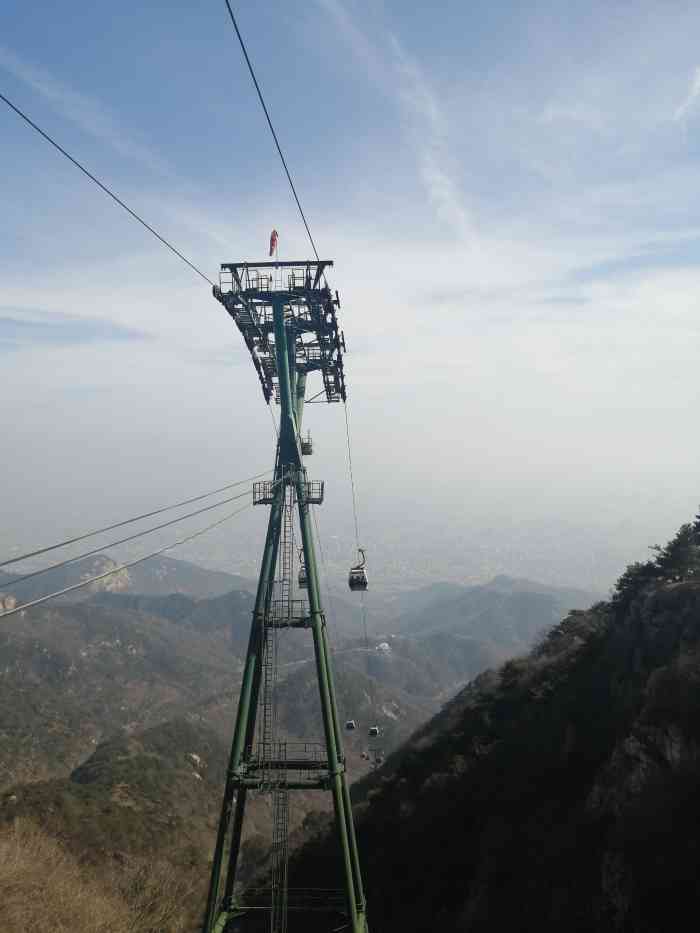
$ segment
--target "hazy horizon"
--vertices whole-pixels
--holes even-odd
[[[697,363],[700,236],[700,58],[696,46],[700,15],[697,5],[615,7],[597,2],[578,12],[550,1],[533,10],[504,2],[481,10],[448,0],[437,8],[330,0],[286,4],[240,4],[240,22],[321,253],[336,261],[329,281],[339,290],[362,538],[375,580],[390,586],[444,580],[475,582],[502,573],[605,592],[622,570],[693,517],[700,502]],[[5,108],[0,113],[3,146],[0,314],[3,438],[1,555],[30,548],[254,474],[273,464],[273,427],[240,334],[207,287]],[[37,9],[11,3],[0,47],[2,90],[215,279],[222,260],[264,258],[271,227],[280,232],[280,258],[306,257],[309,249],[222,6],[116,9],[97,3],[73,17],[43,1]],[[311,406],[305,417],[316,442],[309,475],[327,482],[320,527],[334,580],[355,555],[341,406]],[[267,511],[261,508],[170,556],[247,574],[257,567]],[[208,522],[205,516],[143,540],[144,553]]]

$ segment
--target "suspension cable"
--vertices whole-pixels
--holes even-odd
[[[344,404],[348,461],[350,481],[351,485],[352,499],[354,522],[356,545],[359,551],[360,546],[359,541],[359,527],[357,501],[356,488],[354,479],[351,446],[347,400]]]
[[[360,591],[364,643],[366,654],[366,668],[370,694],[370,706],[373,717],[377,720],[377,700],[374,679],[370,672],[370,644],[368,630],[368,616],[365,592]],[[349,474],[351,487],[356,546],[359,554],[360,548],[359,525],[356,486],[354,479],[347,400],[344,400],[344,407]]]
[[[311,506],[311,512],[323,570],[323,581],[332,625],[326,627],[332,653],[335,649],[333,634],[338,634],[339,630],[331,591],[328,580],[328,567],[320,534],[317,508]],[[361,592],[361,607],[364,633],[365,663],[367,686],[369,693],[369,706],[371,721],[371,725],[376,725],[379,720],[377,715],[378,709],[375,679],[370,671],[370,648],[367,624],[367,615],[364,592]]]
[[[272,471],[265,470],[250,477],[218,488],[209,492],[192,497],[173,504],[132,517],[77,536],[52,545],[41,548],[0,562],[0,568],[59,549],[105,532],[113,530],[166,512],[201,500],[239,486],[266,475]]]
[[[243,53],[249,71],[279,155],[310,242],[317,262],[319,259],[319,255],[305,215],[298,196],[289,170],[271,119],[244,42],[237,23],[229,0],[225,0],[226,6]]]
[[[183,538],[141,557],[121,564],[107,571],[47,595],[15,607],[0,614],[0,619],[3,619],[66,594],[83,588],[93,583],[167,552],[200,536],[230,520],[250,507],[250,502],[246,505],[203,528]]]
[[[101,189],[105,193],[182,261],[200,277],[213,286],[214,282],[181,252],[115,194],[108,186],[101,181],[48,134],[33,121],[17,106],[8,99],[4,94],[0,93],[0,99],[31,127]]]
[[[325,550],[322,543],[318,519],[318,514],[316,505],[309,508],[311,512],[323,570],[323,579],[332,627],[336,632],[338,628],[335,608],[330,589],[328,566],[325,555]],[[329,636],[329,641],[333,640]]]
[[[244,492],[178,517],[143,530],[121,539],[114,541],[78,555],[29,573],[16,579],[9,580],[5,585],[14,587],[25,581],[96,555],[119,545],[132,541],[149,534],[212,510],[237,500],[249,494],[248,489]]]
[[[367,611],[365,599],[365,593],[361,591],[361,609],[363,628],[364,641],[367,654],[367,673],[370,680],[370,688],[372,692],[371,703],[374,713],[376,705],[376,699],[374,695],[373,680],[369,671],[369,653],[370,649],[368,632],[367,617]]]

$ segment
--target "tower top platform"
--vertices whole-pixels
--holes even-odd
[[[221,264],[220,284],[213,288],[214,297],[222,303],[242,334],[259,377],[266,402],[280,400],[274,332],[274,308],[280,306],[288,334],[288,344],[294,348],[293,361],[297,373],[321,373],[322,387],[317,394],[329,402],[345,401],[346,393],[343,365],[344,335],[339,329],[336,311],[340,305],[337,291],[331,292],[325,277],[325,270],[333,265],[332,260],[273,262],[230,262]]]

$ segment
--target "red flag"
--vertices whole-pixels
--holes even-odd
[[[278,233],[276,229],[273,229],[270,236],[269,255],[271,257],[276,254],[278,242]]]

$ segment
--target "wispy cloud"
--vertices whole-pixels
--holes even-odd
[[[597,132],[603,132],[606,127],[606,120],[602,112],[578,103],[550,103],[544,108],[537,121],[543,125],[552,125],[558,123],[566,123]]]
[[[354,55],[363,63],[367,76],[398,104],[419,169],[421,179],[437,217],[462,239],[469,239],[473,233],[471,220],[464,196],[449,156],[448,120],[428,79],[422,69],[396,37],[388,29],[383,29],[378,37],[375,31],[372,41],[355,22],[341,0],[316,0],[322,8],[333,19],[341,36]]]
[[[386,82],[390,76],[390,70],[383,56],[352,18],[341,0],[317,0],[318,5],[335,23],[342,38],[351,51],[364,65],[373,81]]]
[[[397,79],[397,92],[405,113],[410,120],[410,131],[420,168],[421,177],[437,216],[462,238],[467,239],[472,235],[472,225],[459,183],[451,167],[448,152],[448,127],[447,120],[427,79],[419,66],[403,48],[396,37],[392,37],[391,42],[394,58],[393,64]]]
[[[44,98],[59,112],[86,133],[110,145],[121,155],[147,165],[154,170],[161,172],[169,172],[167,164],[145,145],[137,141],[107,110],[100,102],[73,89],[59,80],[47,70],[23,59],[10,49],[0,45],[0,67]]]
[[[28,312],[24,309],[0,307],[0,352],[20,349],[35,346],[71,346],[94,342],[137,341],[148,339],[148,335],[137,330],[123,326],[108,320],[53,313],[37,310]]]
[[[700,97],[700,67],[697,67],[693,73],[688,91],[685,98],[682,102],[676,109],[672,118],[678,122],[686,118],[695,107]]]

